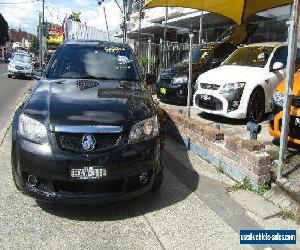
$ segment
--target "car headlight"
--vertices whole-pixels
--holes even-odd
[[[238,82],[234,83],[230,83],[226,84],[221,88],[220,92],[221,94],[225,94],[232,93],[236,91],[244,88],[245,86],[245,82]]]
[[[8,68],[9,70],[13,70],[14,69],[14,65],[10,64],[8,64]]]
[[[273,100],[275,103],[277,105],[282,107],[284,102],[284,97],[282,93],[277,90],[276,90],[273,95]]]
[[[128,143],[131,144],[137,143],[151,139],[157,136],[159,132],[159,124],[157,116],[150,118],[140,122],[134,125],[133,126],[130,133]]]
[[[179,85],[185,83],[189,82],[188,81],[188,76],[182,76],[178,77],[175,77],[172,82],[174,86],[175,85]]]
[[[25,66],[26,71],[27,70],[30,70],[31,68],[31,66]]]
[[[41,123],[36,120],[29,117],[27,115],[21,114],[19,118],[18,131],[21,136],[25,139],[41,145],[48,144],[47,131],[46,127]]]

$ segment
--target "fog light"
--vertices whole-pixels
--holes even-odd
[[[238,108],[240,104],[240,101],[233,101],[232,104],[233,108]]]
[[[148,177],[149,179],[148,174],[149,173],[144,172],[146,173],[142,173],[139,177],[139,180],[141,184],[146,184],[148,181]]]
[[[31,187],[36,187],[38,184],[38,179],[33,175],[29,175],[28,178],[28,182]]]

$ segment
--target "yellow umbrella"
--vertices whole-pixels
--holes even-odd
[[[245,23],[249,17],[257,13],[268,9],[282,6],[287,5],[293,3],[293,0],[146,0],[144,8],[163,7],[180,7],[196,9],[215,13],[229,18],[239,25]]]

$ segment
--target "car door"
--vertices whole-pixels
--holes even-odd
[[[266,95],[269,102],[271,101],[273,94],[277,86],[280,82],[284,80],[286,73],[286,67],[288,51],[287,46],[281,46],[283,47],[278,47],[274,53],[270,61],[269,67],[269,71],[268,76],[266,80],[265,91],[266,89]],[[278,70],[273,70],[273,66],[275,62],[279,62],[283,64],[285,68]]]

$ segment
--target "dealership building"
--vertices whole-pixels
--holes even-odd
[[[155,43],[159,43],[160,39],[164,37],[165,24],[167,27],[167,41],[184,43],[188,42],[190,30],[193,29],[195,43],[199,43],[200,18],[202,14],[202,36],[203,42],[210,42],[215,41],[231,26],[235,24],[232,21],[219,15],[192,9],[174,8],[169,7],[168,10],[168,15],[167,26],[165,22],[166,8],[157,8],[145,10],[141,23],[139,22],[140,16],[138,11],[132,14],[129,22],[128,23],[128,38],[133,39],[137,41],[139,36],[142,41],[146,41],[150,39]],[[256,15],[250,18],[249,22],[257,25],[257,28],[254,34],[249,39],[248,43],[271,41],[287,41],[287,27],[286,22],[290,16],[291,6],[286,6],[259,13]],[[135,9],[139,9],[137,5]],[[122,36],[122,34],[118,34],[118,36]]]

